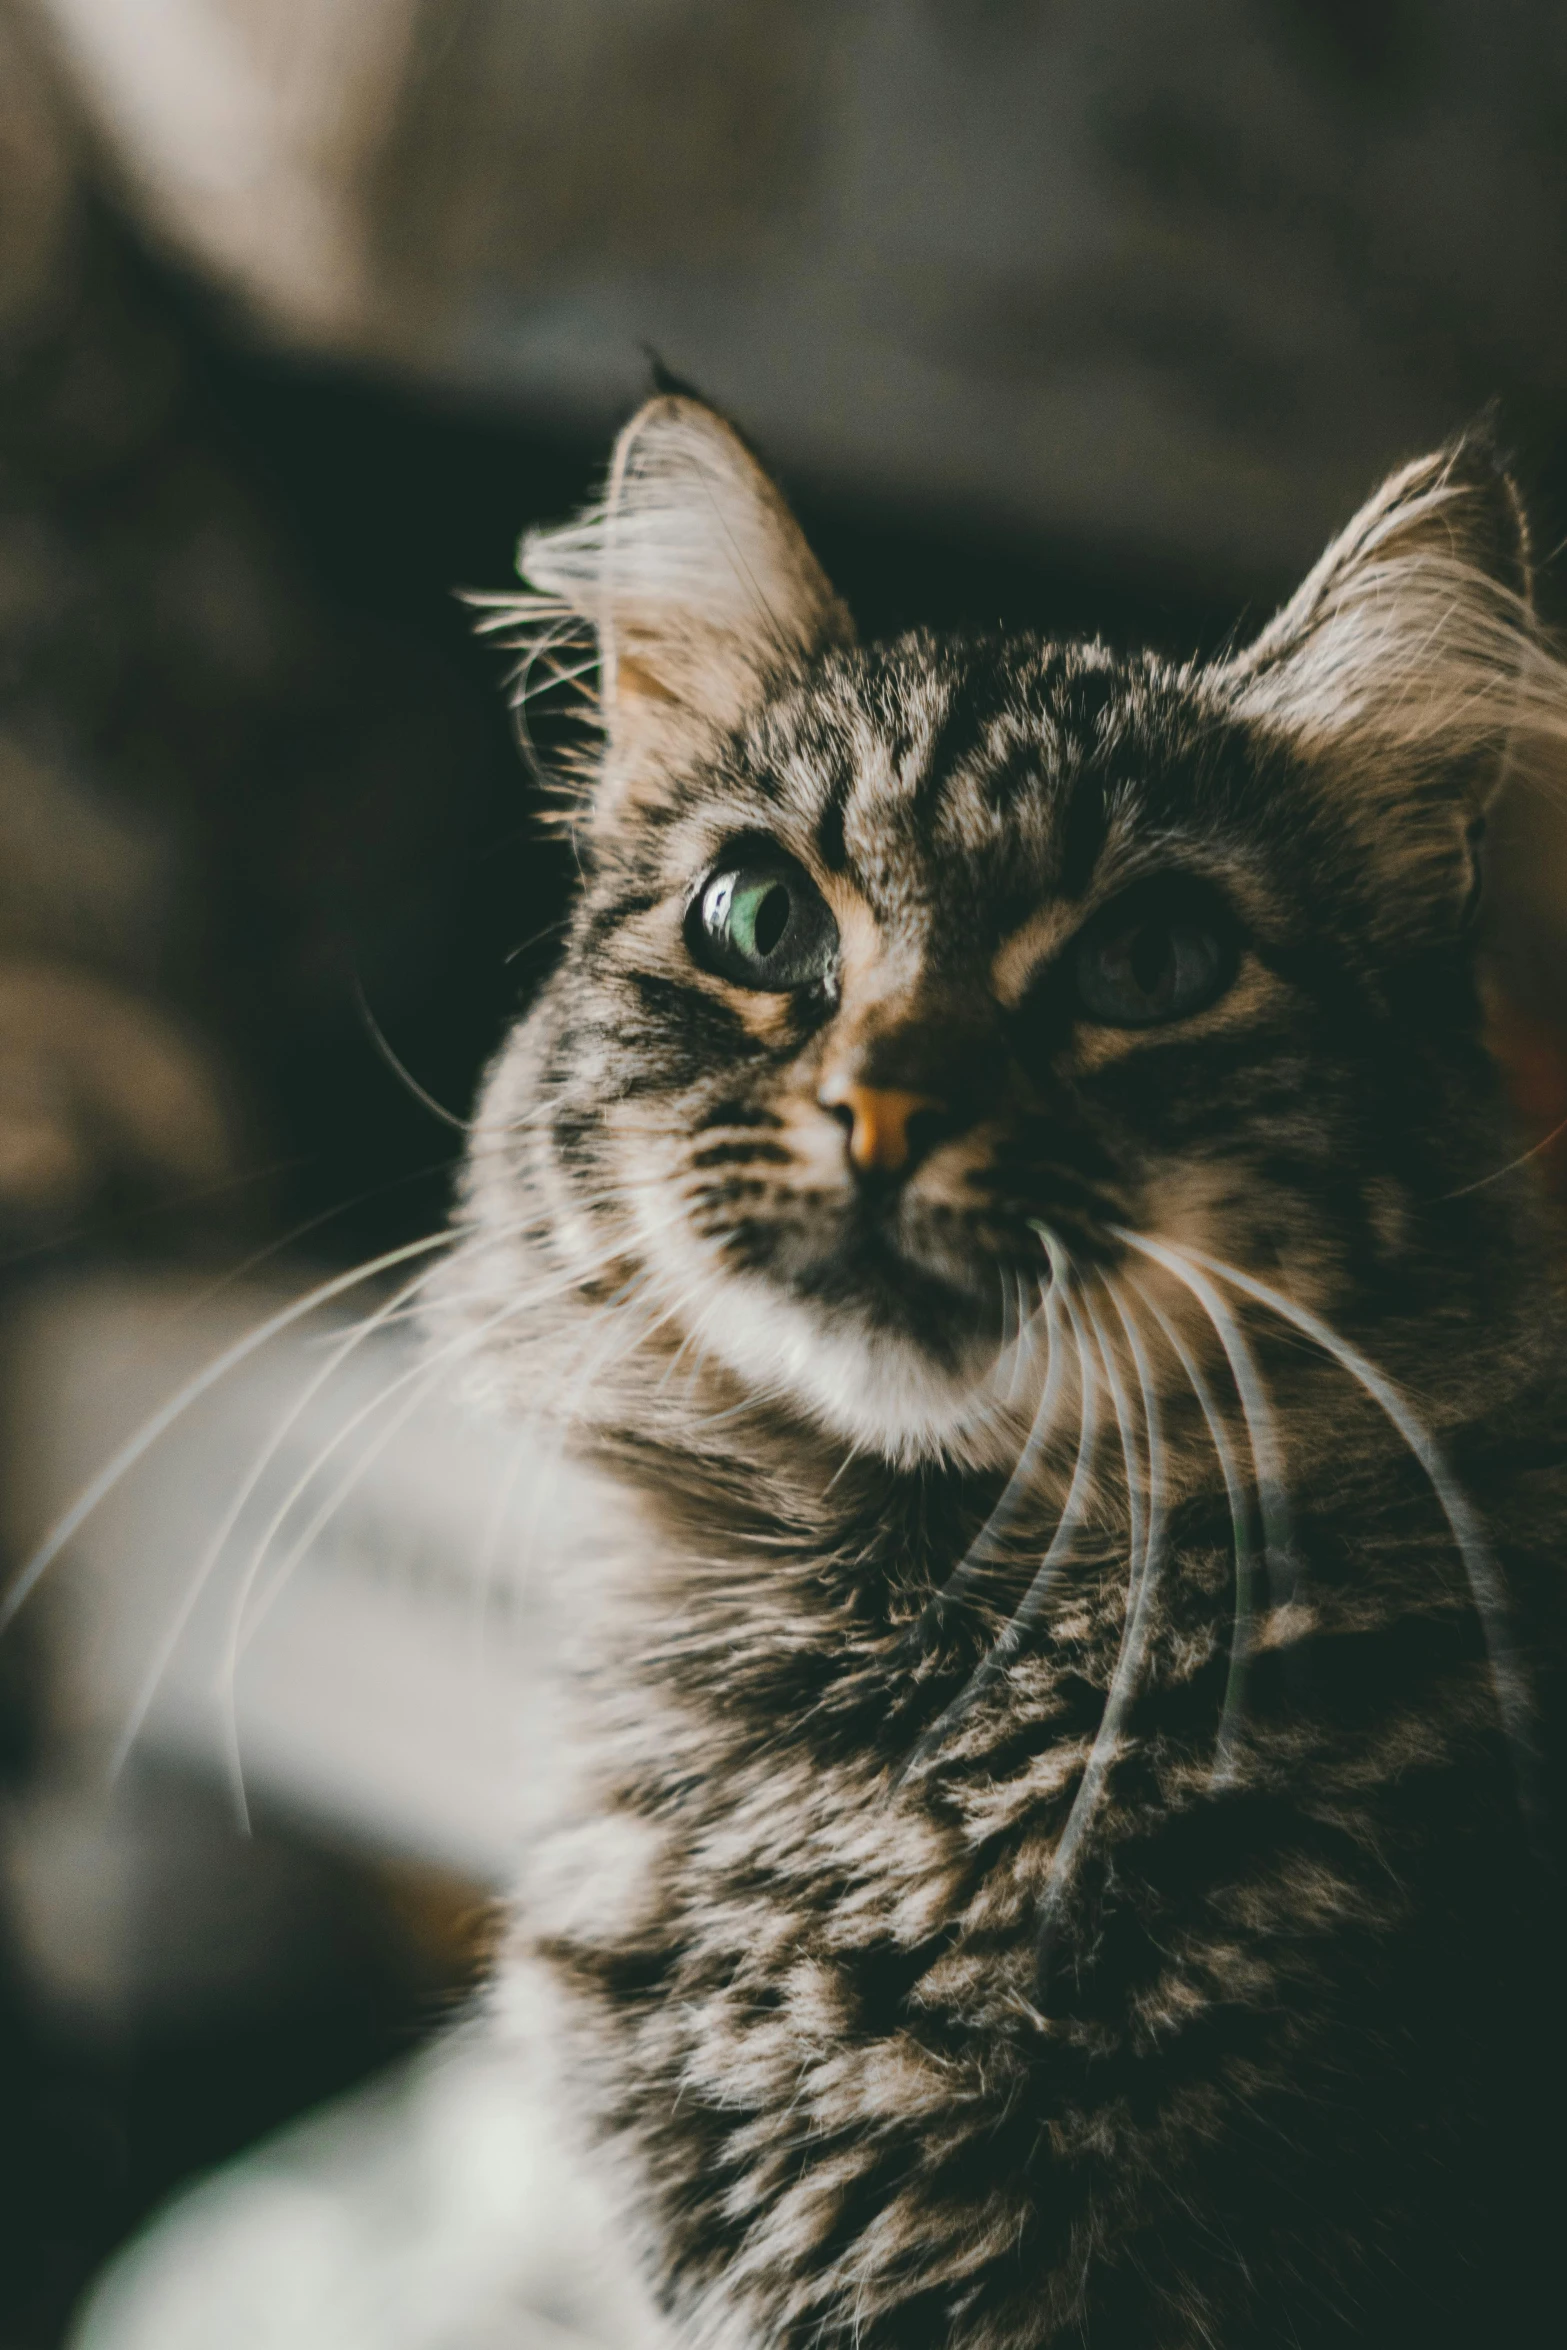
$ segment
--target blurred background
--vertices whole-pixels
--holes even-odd
[[[733,415],[782,476],[863,631],[999,620],[1191,652],[1261,620],[1382,473],[1492,405],[1534,516],[1545,607],[1560,616],[1567,484],[1567,16],[1549,0],[368,0],[0,0],[0,1528],[13,1577],[64,1518],[68,1538],[0,1641],[0,2350],[265,2345],[464,2350],[638,2339],[646,2323],[628,2287],[582,2284],[600,2223],[475,2053],[466,2016],[548,1735],[534,1678],[545,1597],[588,1507],[560,1467],[470,1427],[418,1364],[395,1292],[339,1277],[438,1228],[475,1075],[552,957],[572,871],[516,737],[503,660],[476,640],[457,590],[505,587],[519,531],[584,497],[657,358]],[[1491,854],[1497,1033],[1529,1139],[1567,1115],[1567,827],[1551,804],[1506,806]],[[169,1425],[92,1511],[65,1515],[150,1414]]]

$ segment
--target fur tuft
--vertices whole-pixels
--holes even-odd
[[[1423,780],[1440,770],[1476,814],[1514,771],[1539,779],[1556,774],[1567,748],[1567,667],[1547,640],[1533,609],[1526,529],[1513,485],[1483,444],[1465,441],[1405,467],[1369,501],[1254,645],[1220,676],[1241,716],[1286,733],[1308,755],[1349,755],[1395,790],[1413,770]]]
[[[573,786],[597,780],[596,815],[606,817],[627,797],[657,793],[659,764],[735,727],[773,685],[827,643],[850,641],[852,627],[780,495],[729,425],[695,398],[663,393],[644,405],[620,436],[603,498],[568,524],[525,534],[517,563],[531,593],[494,600],[485,627],[522,651],[519,702],[569,671],[575,683],[597,667],[597,708],[603,752],[594,778],[579,765]]]

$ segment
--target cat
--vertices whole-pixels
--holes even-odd
[[[1490,440],[1476,432],[1393,475],[1250,646],[1187,665],[1010,633],[862,644],[781,498],[736,431],[692,396],[662,394],[621,435],[601,504],[522,545],[526,592],[489,616],[524,652],[523,685],[596,672],[595,732],[565,786],[584,879],[561,963],[496,1057],[481,1095],[435,1321],[486,1409],[548,1425],[612,1477],[633,1515],[595,1577],[559,1594],[572,1638],[572,1793],[528,1867],[495,1997],[539,2038],[681,2344],[971,2350],[1473,2342],[1539,2322],[1561,2167],[1542,2131],[1560,2096],[1554,1847],[1562,1634],[1563,1316],[1531,1163],[1516,1161],[1484,1030],[1478,923],[1484,810],[1506,779],[1544,776],[1567,731],[1567,680],[1533,616],[1526,520]]]

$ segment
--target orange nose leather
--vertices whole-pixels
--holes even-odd
[[[896,1172],[905,1165],[910,1155],[908,1123],[918,1111],[939,1109],[942,1105],[932,1096],[910,1091],[869,1087],[845,1080],[825,1085],[819,1097],[824,1107],[848,1114],[848,1155],[854,1167],[863,1172]]]

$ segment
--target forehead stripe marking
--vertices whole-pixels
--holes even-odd
[[[845,780],[840,778],[835,780],[831,795],[818,823],[816,833],[816,849],[825,868],[836,875],[845,871],[847,860],[844,814]]]

